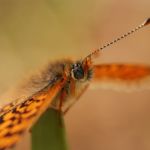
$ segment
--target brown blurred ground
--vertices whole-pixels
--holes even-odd
[[[7,0],[0,0],[0,67],[1,71],[0,86],[0,93],[2,94],[17,83],[19,79],[25,76],[34,68],[40,66],[48,61],[67,57],[81,58],[88,54],[91,49],[96,48],[100,45],[129,30],[143,21],[146,17],[150,17],[150,1],[148,0],[128,0],[124,1],[118,0],[92,0],[94,1],[87,0],[77,1],[67,0],[63,1],[53,0],[15,0],[11,1]],[[145,91],[128,93],[100,90],[88,90],[81,99],[66,116],[66,123],[69,143],[70,143],[70,150],[145,150],[150,150],[150,91]],[[130,62],[135,63],[150,64],[150,45],[149,41],[150,37],[150,32],[149,27],[144,30],[137,33],[133,36],[126,39],[106,50],[96,62],[98,63],[107,62]],[[23,141],[24,146],[17,149],[28,150],[29,146]]]

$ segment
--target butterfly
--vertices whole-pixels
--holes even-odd
[[[9,103],[0,109],[0,150],[4,150],[12,147],[21,139],[22,135],[32,127],[43,113],[50,107],[51,107],[65,114],[80,97],[89,86],[92,81],[96,85],[100,87],[112,87],[116,84],[119,89],[123,87],[127,89],[131,88],[135,89],[139,89],[139,87],[144,87],[149,88],[150,86],[147,81],[150,81],[150,66],[143,65],[123,64],[104,64],[94,65],[93,60],[99,53],[100,51],[127,36],[133,33],[146,25],[150,24],[150,18],[143,23],[134,29],[120,37],[98,49],[94,51],[83,59],[78,61],[66,60],[57,61],[49,64],[46,68],[37,75],[31,77],[30,82],[30,87],[26,86],[28,91],[31,87],[34,91],[24,98],[13,101]]]

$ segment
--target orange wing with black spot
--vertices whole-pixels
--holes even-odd
[[[7,104],[0,108],[0,116],[4,113],[10,110],[14,107],[19,103],[20,103],[20,99],[19,99],[12,101],[12,102]]]
[[[48,86],[25,100],[19,104],[16,105],[10,104],[10,108],[8,104],[2,112],[1,110],[0,119],[0,150],[4,150],[13,146],[18,142],[25,131],[31,128],[31,127],[46,109],[47,109],[54,98],[58,93],[61,89],[65,83],[66,79],[60,79],[53,83],[52,85]]]
[[[94,82],[94,86],[104,88],[120,89],[131,90],[139,89],[144,88],[150,88],[150,67],[148,66],[140,65],[122,64],[102,64],[100,65],[95,65],[94,68],[94,74],[93,81],[95,81],[97,82]]]

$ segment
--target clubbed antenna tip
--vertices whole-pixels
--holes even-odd
[[[150,24],[150,18],[149,18],[145,20],[143,24],[145,26]]]

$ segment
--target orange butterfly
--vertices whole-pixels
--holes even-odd
[[[35,88],[33,93],[26,98],[22,100],[17,100],[4,106],[0,111],[0,150],[4,150],[13,146],[19,141],[24,132],[30,129],[48,107],[50,106],[62,112],[66,113],[69,109],[79,98],[89,85],[92,79],[96,82],[98,86],[114,85],[114,83],[121,84],[131,88],[136,87],[138,90],[138,86],[144,87],[144,84],[147,83],[146,81],[150,80],[150,67],[146,66],[139,65],[135,65],[127,64],[129,65],[117,64],[109,64],[93,65],[92,61],[93,57],[99,53],[103,49],[107,47],[147,25],[150,24],[150,18],[143,23],[139,26],[129,32],[109,43],[105,45],[101,48],[96,50],[91,54],[86,57],[81,61],[62,60],[62,61],[49,64],[47,68],[43,71],[35,78],[31,78],[31,84],[33,88]],[[59,101],[57,100],[59,96]],[[150,87],[149,85],[146,87]]]

